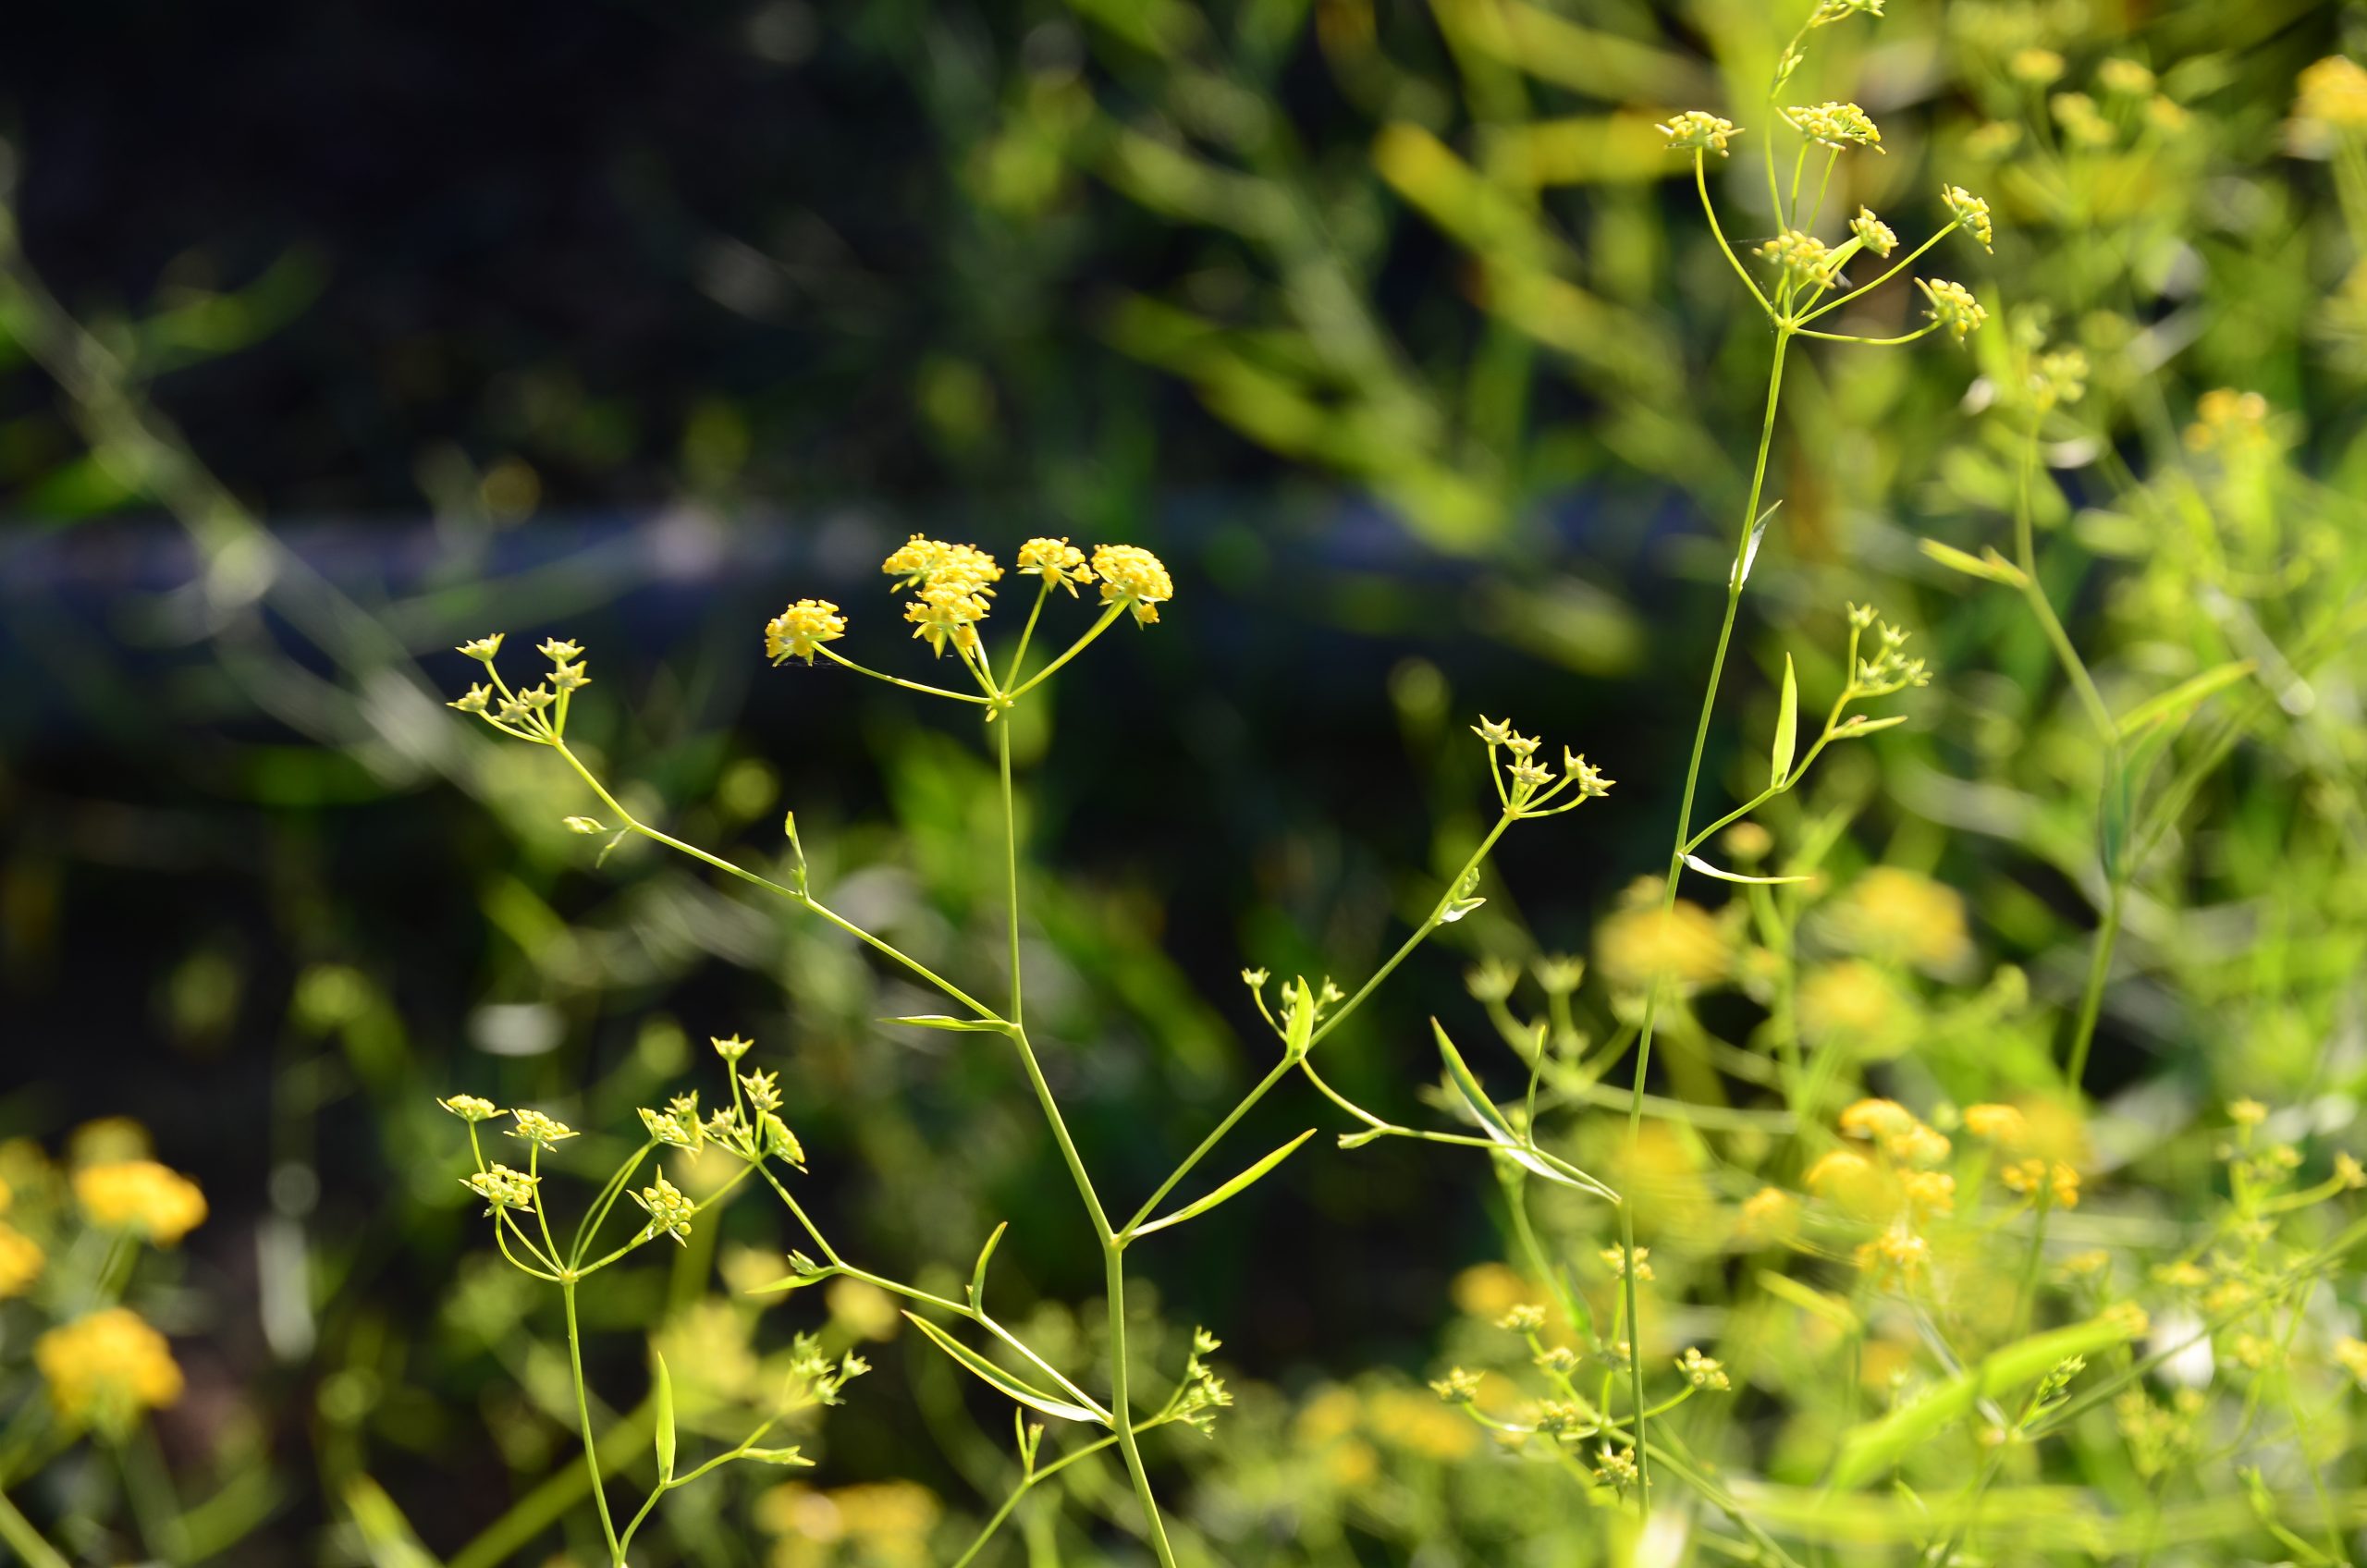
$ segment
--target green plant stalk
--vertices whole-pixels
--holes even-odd
[[[1011,947],[1011,1035],[1027,1076],[1093,1225],[1104,1256],[1111,1366],[1110,1404],[1122,1453],[1146,1519],[1147,1535],[1161,1568],[1178,1568],[1158,1501],[1149,1481],[1134,1431],[1130,1396],[1123,1265],[1124,1238],[1113,1231],[1027,1037],[1024,1023],[1015,809],[1012,776],[1010,727],[1006,723],[997,730],[1001,803],[1006,841],[1007,900]],[[1115,605],[1071,651],[1072,655],[1115,619]],[[1063,655],[1035,679],[1041,680],[1070,655]]]
[[[575,1298],[575,1281],[570,1279],[560,1281],[567,1329],[570,1372],[590,1488],[614,1567],[623,1568],[621,1550],[607,1503],[590,1415],[580,1344],[580,1332]]]
[[[22,1558],[29,1568],[72,1568],[67,1560],[46,1540],[5,1494],[0,1494],[0,1537]]]
[[[1780,399],[1786,352],[1794,328],[1779,317],[1760,439],[1728,587],[1724,610],[1691,749],[1661,902],[1664,914],[1674,909],[1691,828],[1691,815],[1709,733],[1746,578],[1745,567],[1758,518]],[[1646,1439],[1642,1338],[1636,1275],[1632,1263],[1624,1272],[1623,1296],[1631,1350],[1629,1363],[1631,1400],[1637,1415],[1634,1448],[1638,1470],[1637,1502],[1639,1514],[1649,1514],[1649,1451]],[[1628,1109],[1628,1145],[1632,1167],[1639,1148],[1646,1084],[1662,985],[1656,981],[1640,1027]],[[1620,1207],[1622,1244],[1630,1261],[1636,1256],[1635,1194],[1630,1192]]]

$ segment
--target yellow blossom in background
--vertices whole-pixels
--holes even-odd
[[[2045,86],[2060,79],[2066,69],[2066,62],[2061,55],[2053,50],[2041,47],[2029,47],[2018,51],[2008,63],[2009,73],[2017,80],[2028,85]]]
[[[2080,1180],[2074,1167],[2060,1161],[2049,1162],[2035,1158],[2013,1162],[1999,1171],[2000,1180],[2010,1191],[2026,1195],[2035,1195],[2043,1187],[2050,1204],[2054,1207],[2067,1208],[2078,1207],[2080,1194]]]
[[[1373,1435],[1389,1445],[1434,1461],[1452,1464],[1477,1452],[1482,1444],[1480,1430],[1469,1418],[1429,1393],[1392,1387],[1372,1393],[1367,1403],[1367,1426]]]
[[[66,1424],[117,1433],[129,1429],[144,1411],[172,1404],[183,1390],[183,1378],[164,1337],[130,1309],[114,1306],[51,1329],[34,1342],[34,1361],[48,1388],[52,1404]]]
[[[756,1500],[752,1512],[758,1527],[781,1538],[772,1562],[791,1568],[844,1561],[830,1549],[844,1546],[859,1549],[857,1560],[890,1568],[922,1568],[930,1562],[930,1538],[941,1515],[942,1506],[930,1489],[909,1480],[863,1483],[825,1490],[794,1482],[773,1488]]]
[[[1791,1194],[1769,1185],[1760,1189],[1740,1206],[1738,1233],[1748,1240],[1785,1240],[1796,1231],[1798,1220],[1798,1203]]]
[[[1908,1203],[1921,1213],[1936,1216],[1945,1216],[1954,1213],[1956,1184],[1956,1177],[1948,1172],[1923,1170],[1907,1175],[1904,1183]]]
[[[1894,1055],[1913,1015],[1909,1002],[1881,967],[1863,960],[1850,959],[1814,967],[1800,978],[1797,998],[1799,1024],[1803,1035],[1814,1044],[1838,1039],[1855,1046],[1865,1055]]]
[[[40,1245],[30,1237],[4,1223],[0,1223],[0,1301],[20,1295],[40,1277],[44,1262],[44,1256]]]
[[[72,1167],[150,1159],[153,1156],[153,1144],[143,1124],[129,1117],[111,1116],[95,1119],[78,1126],[68,1138],[67,1161]]]
[[[1963,1113],[1964,1128],[1975,1137],[2008,1149],[2020,1147],[2030,1137],[2030,1128],[2020,1110],[2014,1106],[1997,1103],[1982,1103],[1967,1108]]]
[[[2215,451],[2237,454],[2259,450],[2269,444],[2267,422],[2270,410],[2266,399],[2257,392],[2221,387],[2204,392],[2196,402],[2196,418],[2184,431],[2184,441],[2189,449],[2198,452]]]
[[[2367,130],[2367,69],[2344,55],[2330,55],[2303,69],[2297,79],[2290,130],[2296,152],[2322,155],[2336,139]]]
[[[1963,900],[1954,889],[1920,874],[1896,867],[1877,866],[1863,874],[1826,912],[1825,920],[1834,939],[1856,952],[1885,962],[1908,964],[1932,974],[1960,969],[1973,954]]]
[[[1658,979],[1688,990],[1708,986],[1726,976],[1733,962],[1732,945],[1726,932],[1703,907],[1681,899],[1665,911],[1658,905],[1658,883],[1654,883],[1649,895],[1653,901],[1633,903],[1606,918],[1596,930],[1595,961],[1599,972],[1614,989],[1630,993],[1647,992]]]
[[[1545,1300],[1543,1291],[1516,1271],[1501,1263],[1490,1262],[1471,1266],[1456,1275],[1450,1285],[1450,1295],[1458,1310],[1472,1317],[1494,1322],[1517,1306],[1541,1305]]]
[[[903,1321],[893,1299],[885,1292],[865,1280],[843,1277],[832,1280],[823,1293],[832,1319],[858,1338],[884,1341],[893,1338]]]
[[[135,1232],[159,1246],[172,1246],[207,1217],[207,1204],[196,1183],[153,1160],[128,1160],[87,1166],[74,1173],[73,1183],[77,1201],[88,1220],[101,1228]]]
[[[2336,1365],[2350,1375],[2363,1388],[2367,1388],[2367,1342],[2354,1337],[2346,1336],[2337,1340],[2333,1349],[2333,1357]]]

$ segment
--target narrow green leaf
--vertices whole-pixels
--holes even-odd
[[[1757,1275],[1757,1282],[1767,1292],[1828,1321],[1845,1332],[1853,1332],[1860,1327],[1859,1317],[1844,1301],[1799,1281],[1767,1269],[1760,1269]]]
[[[1683,856],[1686,864],[1700,874],[1730,883],[1768,886],[1804,883],[1813,880],[1812,875],[1751,876],[1725,870],[1689,853]]]
[[[382,1487],[367,1475],[357,1475],[346,1483],[342,1497],[373,1568],[439,1568],[438,1561],[423,1547],[404,1514]]]
[[[1000,1020],[967,1018],[950,1015],[931,1014],[882,1018],[877,1022],[946,1031],[1007,1034],[1010,1026]]]
[[[1920,551],[1932,560],[1966,575],[2018,588],[2026,586],[2029,580],[2020,569],[1998,554],[1993,547],[1985,548],[1981,556],[1976,557],[1931,539],[1919,541]]]
[[[1789,776],[1797,750],[1797,686],[1793,660],[1787,652],[1771,760],[1771,787],[1781,787]]]
[[[983,1312],[986,1276],[994,1252],[1008,1225],[1007,1221],[999,1223],[985,1243],[975,1262],[969,1288],[969,1301],[973,1311]]]
[[[1309,1129],[1269,1153],[1254,1164],[1198,1200],[1136,1228],[1132,1234],[1137,1237],[1192,1219],[1209,1210],[1247,1188],[1269,1172],[1314,1133],[1315,1129]]]
[[[1861,1485],[1896,1464],[1902,1457],[1969,1412],[1979,1401],[2030,1384],[2069,1356],[2093,1354],[2132,1338],[2128,1322],[2108,1317],[2042,1332],[2000,1348],[1974,1366],[1888,1416],[1858,1427],[1846,1438],[1834,1469],[1833,1485],[1844,1488]]]
[[[653,1397],[655,1411],[654,1444],[660,1484],[670,1482],[674,1473],[677,1447],[677,1436],[673,1397],[669,1375],[664,1357],[653,1349],[652,1353],[655,1367]]]
[[[2253,660],[2232,661],[2209,669],[2138,705],[2121,719],[2118,732],[2124,740],[2132,738],[2149,727],[2174,717],[2183,718],[2185,710],[2199,704],[2212,695],[2250,677],[2257,668]]]
[[[800,1447],[793,1445],[788,1447],[752,1449],[742,1452],[740,1456],[744,1461],[779,1466],[812,1467],[814,1462],[803,1456]]]
[[[1431,1019],[1434,1035],[1449,1075],[1486,1134],[1507,1156],[1530,1173],[1555,1183],[1574,1187],[1618,1201],[1611,1188],[1570,1164],[1544,1155],[1514,1131],[1465,1061],[1436,1018]]]
[[[932,1322],[906,1310],[904,1314],[933,1343],[962,1366],[1006,1396],[1041,1413],[1066,1420],[1108,1425],[1102,1413],[1047,1394],[975,1352]]]
[[[1906,723],[1908,715],[1895,715],[1878,718],[1864,715],[1854,715],[1845,720],[1832,731],[1835,739],[1853,739],[1878,732]]]

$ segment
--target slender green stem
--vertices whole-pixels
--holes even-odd
[[[958,692],[887,674],[850,660],[825,644],[816,644],[816,650],[835,663],[854,672],[910,691],[973,704],[986,704],[989,700],[987,696]]]
[[[2015,521],[2017,562],[2023,575],[2023,592],[2089,717],[2108,747],[2118,746],[2118,727],[2055,612],[2039,577],[2033,536],[2033,488],[2037,465],[2038,428],[2034,420],[2025,438]]]
[[[2123,919],[2127,890],[2126,881],[2116,875],[2109,883],[2106,904],[2093,941],[2091,963],[2083,990],[2066,1069],[2066,1082],[2075,1094],[2081,1089],[2100,1014],[2103,994],[2108,978]]]
[[[1007,699],[1015,699],[1040,684],[1087,647],[1113,624],[1125,608],[1123,600],[1110,604],[1103,613],[1071,646],[1035,675],[1005,693]]]
[[[1705,152],[1696,149],[1696,183],[1704,212],[1717,243],[1737,276],[1761,309],[1772,318],[1775,314],[1774,308],[1751,276],[1723,232],[1706,186]]]
[[[5,1494],[0,1494],[0,1541],[5,1541],[30,1568],[72,1568],[67,1559],[47,1541]]]
[[[1294,1068],[1296,1064],[1286,1058],[1277,1062],[1159,1186],[1119,1231],[1120,1240],[1126,1240],[1148,1219],[1159,1205],[1268,1092]]]
[[[600,1464],[591,1421],[582,1359],[574,1283],[570,1279],[560,1285],[566,1322],[570,1370],[581,1439],[597,1513],[614,1568],[623,1568],[620,1547],[605,1494]]]
[[[1442,924],[1446,909],[1466,879],[1478,867],[1516,816],[1508,807],[1451,878],[1431,913],[1360,987],[1310,1034],[1309,1052],[1364,1002],[1425,939]]]
[[[1039,589],[1005,675],[1005,683],[1015,683],[1020,679],[1027,653],[1042,610],[1052,586],[1052,579],[1048,574],[1039,579]]]
[[[1015,1029],[1024,1024],[1021,924],[1015,809],[1012,776],[1011,725],[1005,722],[996,729],[1001,806],[1005,827],[1007,901],[1010,972],[1009,1021]]]
[[[1745,582],[1744,567],[1760,508],[1782,388],[1783,370],[1792,330],[1778,324],[1760,435],[1727,590],[1726,603],[1688,763],[1662,900],[1662,910],[1674,909],[1707,740]],[[1648,1513],[1649,1452],[1645,1439],[1642,1334],[1634,1268],[1625,1269],[1623,1291],[1631,1344],[1629,1362],[1632,1403],[1638,1415],[1636,1447],[1638,1468],[1637,1508]],[[1639,1035],[1628,1113],[1630,1164],[1639,1147],[1648,1073],[1662,986],[1654,984]],[[1622,1244],[1632,1260],[1636,1246],[1634,1193],[1620,1207]]]

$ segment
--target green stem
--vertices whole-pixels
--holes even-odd
[[[1148,1219],[1157,1207],[1269,1090],[1294,1068],[1296,1063],[1287,1059],[1280,1060],[1156,1189],[1119,1232],[1121,1239],[1126,1239]]]
[[[2091,1049],[2099,1019],[2103,997],[2123,919],[2127,888],[2125,882],[2116,877],[2110,882],[2105,908],[2094,939],[2091,960],[2084,986],[2066,1070],[2066,1081],[2075,1095],[2082,1088]]]
[[[5,1494],[0,1494],[0,1540],[5,1540],[25,1562],[28,1568],[72,1568],[67,1560],[43,1537]]]
[[[1015,699],[1041,683],[1082,652],[1112,625],[1125,607],[1123,600],[1110,604],[1099,619],[1067,649],[1039,672],[1006,693],[1007,699]]]
[[[590,1487],[614,1568],[624,1568],[621,1551],[606,1497],[597,1449],[592,1427],[580,1346],[580,1332],[573,1280],[564,1280],[560,1288],[564,1305],[572,1384]]]

